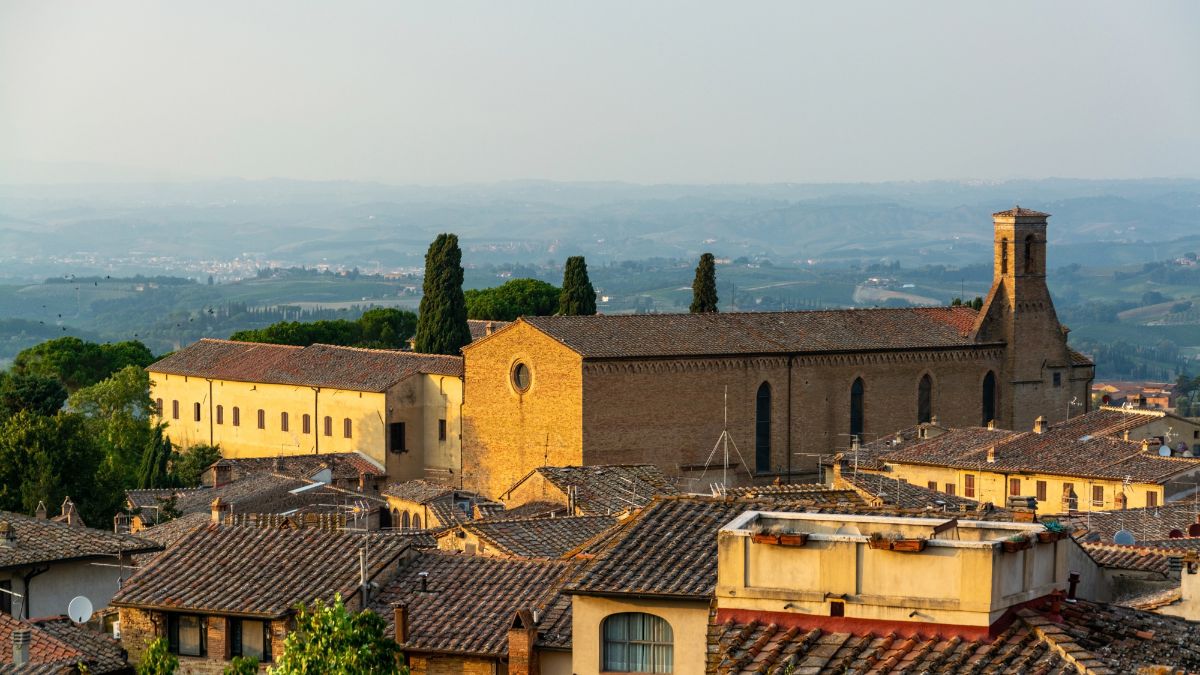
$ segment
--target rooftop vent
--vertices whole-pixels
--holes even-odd
[[[1033,433],[1040,434],[1044,433],[1047,427],[1047,422],[1045,416],[1040,416],[1034,421]]]
[[[30,653],[31,632],[29,628],[18,628],[12,632],[13,662],[14,666],[23,666],[29,664]]]

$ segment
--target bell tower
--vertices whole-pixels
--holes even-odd
[[[1066,340],[1066,330],[1058,321],[1046,282],[1047,256],[1047,213],[1017,207],[994,214],[994,268],[993,283],[975,324],[973,335],[978,342],[1005,342],[1004,373],[998,373],[999,400],[996,423],[1009,429],[1027,430],[1040,415],[1052,422],[1065,420],[1070,402],[1071,359]]]

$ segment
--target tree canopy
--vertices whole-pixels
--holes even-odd
[[[693,298],[689,312],[694,313],[714,313],[718,311],[718,298],[716,285],[715,264],[715,259],[712,253],[704,253],[701,257],[695,272],[695,277],[693,283]]]
[[[0,373],[0,418],[25,410],[41,415],[51,415],[61,409],[67,397],[66,389],[57,378],[34,374],[14,374]]]
[[[560,290],[551,284],[537,279],[520,278],[510,280],[497,287],[485,289],[473,289],[464,292],[468,319],[511,321],[521,316],[544,316],[554,314],[558,307]]]
[[[392,308],[374,308],[365,312],[356,320],[335,319],[306,322],[279,322],[260,329],[239,331],[230,336],[231,340],[302,346],[318,343],[345,346],[390,349],[400,349],[405,347],[408,339],[416,332],[417,315],[409,311]]]
[[[470,343],[471,338],[463,289],[464,272],[461,263],[461,252],[456,235],[442,233],[432,242],[425,257],[425,272],[416,333],[416,351],[426,353],[457,355],[462,347]]]
[[[564,271],[563,285],[559,299],[558,310],[561,315],[596,315],[596,292],[590,281],[584,256],[572,256],[567,259]]]
[[[34,375],[57,378],[70,392],[97,383],[124,367],[131,365],[144,368],[154,362],[155,358],[146,346],[139,341],[102,344],[87,342],[76,337],[69,336],[46,341],[19,353],[13,361],[12,375]]]
[[[368,610],[355,614],[347,610],[339,595],[331,605],[317,599],[311,606],[298,606],[294,627],[286,637],[283,654],[271,672],[276,675],[408,675],[408,668],[400,664],[400,646],[387,635],[385,619]]]

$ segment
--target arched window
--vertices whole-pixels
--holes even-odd
[[[193,405],[193,415],[194,421],[198,422],[201,421],[201,414],[202,408],[201,403],[195,402]]]
[[[861,442],[864,428],[864,398],[865,386],[862,378],[858,378],[854,382],[851,388],[850,405],[850,433],[852,437],[857,437]]]
[[[771,391],[769,383],[763,382],[758,389],[756,399],[755,471],[761,473],[768,472],[770,468],[771,452]]]
[[[331,416],[325,416],[323,421],[324,425],[324,436],[332,436],[333,422]]]
[[[1023,270],[1026,275],[1034,272],[1034,235],[1029,235],[1025,238],[1024,245],[1024,257]]]
[[[222,405],[217,405],[215,409],[216,417],[216,424],[223,424],[224,418],[224,410]]]
[[[235,405],[232,409],[232,425],[236,427],[236,426],[240,426],[240,408]]]
[[[302,433],[307,434],[311,433],[311,416],[308,414],[302,414]]]
[[[421,518],[419,514],[413,514],[412,519],[412,529],[421,529]]]
[[[928,423],[932,421],[933,395],[933,382],[930,374],[925,374],[920,380],[918,392],[918,423]]]
[[[344,418],[343,425],[343,432],[344,438],[352,438],[352,420],[349,418]]]
[[[982,388],[982,425],[985,426],[996,419],[996,378],[994,372],[989,371],[984,378]]]
[[[289,414],[286,412],[281,412],[280,421],[280,429],[285,432],[289,431]]]
[[[644,613],[627,612],[610,615],[602,623],[601,629],[603,642],[602,661],[602,670],[608,672],[673,673],[673,633],[670,624],[662,618]]]
[[[401,517],[401,525],[402,529],[410,529],[410,515],[406,510]]]
[[[1007,239],[1002,239],[1001,246],[1001,274],[1008,274],[1008,243]]]

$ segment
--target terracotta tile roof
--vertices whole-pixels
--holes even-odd
[[[838,673],[1015,673],[1112,675],[1139,672],[1139,668],[1157,665],[1194,671],[1200,668],[1200,651],[1193,646],[1200,637],[1200,624],[1148,612],[1083,601],[1062,604],[1061,616],[1051,615],[1047,603],[1016,611],[1013,623],[993,639],[975,640],[940,636],[936,626],[921,626],[927,630],[912,634],[893,632],[844,633],[783,625],[766,621],[743,623],[719,620],[717,611],[709,623],[707,669],[709,675],[776,673],[819,675]]]
[[[535,561],[485,557],[435,551],[426,551],[406,562],[398,575],[375,594],[370,607],[387,620],[390,634],[394,634],[394,604],[404,604],[408,613],[408,640],[402,644],[406,651],[451,653],[495,657],[507,656],[507,631],[518,610],[543,609],[539,629],[539,642],[549,646],[569,647],[571,629],[569,604],[564,605],[557,597],[562,584],[575,568],[575,564],[561,561]],[[423,577],[426,591],[421,591]]]
[[[576,508],[585,515],[608,515],[646,506],[655,496],[678,494],[677,490],[655,465],[608,465],[541,467],[534,471],[565,494],[574,488]]]
[[[455,488],[424,480],[411,480],[402,482],[389,484],[382,491],[384,495],[420,504],[425,504],[437,499],[455,493]]]
[[[557,502],[543,501],[533,501],[505,510],[502,504],[500,510],[490,510],[484,517],[480,518],[480,522],[485,522],[493,520],[506,520],[516,518],[525,518],[559,516],[566,515],[566,505]]]
[[[617,518],[609,516],[572,516],[570,517],[493,519],[468,523],[458,526],[463,530],[478,537],[492,547],[510,556],[537,558],[560,558],[617,525]],[[452,532],[440,536],[454,536]]]
[[[83,660],[87,665],[90,673],[101,675],[108,673],[126,672],[129,667],[122,645],[107,634],[101,633],[82,625],[77,624],[65,616],[58,616],[31,620],[33,625],[64,643],[74,648],[83,654]]]
[[[1178,586],[1168,587],[1168,588],[1149,590],[1119,598],[1112,603],[1118,606],[1141,610],[1150,611],[1172,604],[1182,599],[1182,589]]]
[[[833,489],[822,484],[785,484],[781,485],[749,486],[729,489],[725,492],[726,496],[742,499],[759,499],[786,500],[798,506],[833,505],[865,506],[866,502],[859,493],[851,489]]]
[[[825,353],[829,352],[972,347],[978,345],[969,336],[977,316],[977,311],[967,307],[870,309],[745,313],[614,315],[525,317],[520,319],[586,358],[640,358],[751,354]]]
[[[1016,206],[1014,208],[994,213],[993,217],[1049,217],[1050,214],[1045,213],[1030,209],[1027,209]]]
[[[1100,566],[1113,569],[1131,570],[1157,573],[1166,578],[1170,571],[1169,559],[1183,557],[1182,551],[1134,545],[1123,545],[1086,542],[1080,544],[1090,557]]]
[[[112,556],[121,553],[133,554],[153,551],[160,548],[155,542],[134,536],[39,519],[8,511],[0,511],[0,529],[10,528],[16,539],[11,546],[0,542],[0,569],[103,556]]]
[[[1068,347],[1068,351],[1072,365],[1075,366],[1094,366],[1094,363],[1090,357],[1081,353],[1072,348]]]
[[[1155,507],[1072,514],[1057,516],[1058,520],[1068,524],[1075,530],[1075,537],[1082,540],[1111,542],[1116,532],[1126,530],[1132,533],[1138,542],[1170,539],[1173,529],[1187,535],[1190,526],[1200,521],[1200,505],[1190,500],[1171,502]]]
[[[471,320],[469,318],[467,322],[470,329],[471,337],[473,341],[478,340],[489,335],[489,331],[488,326],[491,325],[491,332],[497,331],[509,325],[511,322],[504,321],[484,320]]]
[[[841,477],[866,497],[877,499],[879,503],[914,509],[931,508],[940,510],[947,507],[953,510],[974,509],[981,505],[975,500],[949,494],[906,482],[897,481],[882,473],[863,473],[843,472]]]
[[[910,444],[879,456],[884,462],[929,465],[981,471],[1010,472],[1032,472],[1075,477],[1162,483],[1181,473],[1200,469],[1200,459],[1177,457],[1160,457],[1154,449],[1144,453],[1142,443],[1086,433],[1080,434],[1075,423],[1066,423],[1041,433],[965,428],[954,429],[933,438]],[[994,448],[994,461],[988,461],[988,454]]]
[[[323,470],[329,469],[334,480],[345,481],[356,481],[361,473],[370,476],[384,476],[384,470],[366,457],[356,452],[346,452],[246,458],[222,458],[209,467],[210,472],[216,467],[228,467],[231,473],[229,479],[233,480],[252,473],[270,473],[309,480]]]
[[[76,664],[86,659],[86,655],[79,649],[35,625],[29,622],[16,619],[4,612],[0,612],[0,642],[4,647],[0,652],[0,673],[31,674],[36,675],[66,673],[74,673]],[[30,661],[20,668],[13,665],[12,633],[20,629],[30,630]]]
[[[319,344],[301,347],[236,342],[204,338],[149,366],[150,372],[238,381],[323,387],[355,391],[381,392],[409,376],[420,373],[462,377],[462,357],[425,354],[395,350],[366,349]]]
[[[364,541],[364,535],[308,529],[294,530],[269,528],[229,527],[212,524],[193,531],[133,575],[114,598],[112,605],[272,617],[286,616],[296,604],[317,599],[331,600],[336,592],[349,599],[359,586],[359,551]],[[396,562],[411,546],[405,537],[371,535],[368,576],[372,578]]]
[[[1152,548],[1165,549],[1182,552],[1191,551],[1200,551],[1200,537],[1180,537],[1173,538],[1139,541],[1140,545]]]

